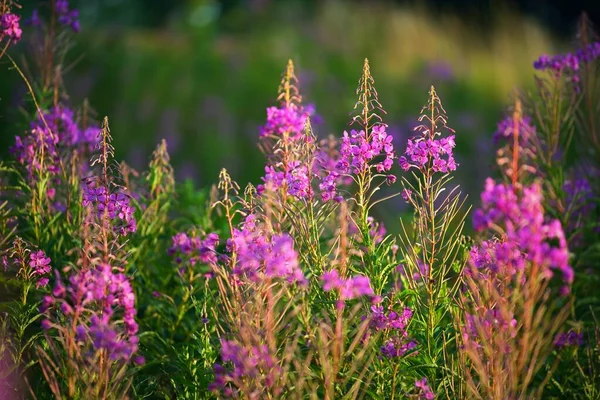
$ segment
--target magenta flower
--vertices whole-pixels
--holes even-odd
[[[22,30],[19,24],[20,16],[9,12],[4,14],[0,18],[0,42],[5,36],[14,43],[18,42],[20,39],[22,34]]]
[[[326,292],[335,289],[339,291],[341,301],[355,299],[364,296],[374,296],[373,290],[371,287],[369,277],[358,275],[348,279],[340,278],[339,273],[335,268],[333,270],[323,273],[321,279],[324,283],[323,288]]]
[[[238,390],[243,386],[247,388],[248,382],[254,382],[253,386],[256,385],[264,390],[273,387],[282,371],[276,359],[265,345],[258,345],[247,348],[234,341],[226,340],[221,340],[221,359],[224,365],[218,364],[214,364],[215,380],[209,385],[208,390],[215,392],[220,392],[221,397],[230,398],[239,398]]]
[[[565,333],[557,334],[554,341],[554,345],[558,348],[561,348],[575,346],[581,346],[584,344],[584,340],[583,333],[579,333],[575,331],[571,330]]]
[[[574,274],[573,270],[569,264],[569,253],[565,236],[559,220],[546,221],[544,214],[542,194],[540,185],[536,184],[530,187],[524,187],[521,195],[517,195],[512,185],[502,184],[495,184],[493,180],[488,178],[484,191],[481,196],[482,202],[482,208],[475,211],[473,219],[474,226],[477,231],[501,227],[503,231],[500,241],[483,243],[482,248],[472,250],[472,261],[477,268],[487,267],[493,273],[500,273],[512,275],[524,268],[528,262],[535,263],[544,269],[543,272],[551,276],[554,269],[561,272],[565,285],[569,286],[573,282]]]
[[[303,136],[303,132],[307,118],[314,114],[314,107],[309,106],[305,108],[301,106],[291,105],[287,107],[271,107],[267,108],[267,122],[260,130],[260,136],[265,137],[269,136],[276,137],[281,137],[286,133],[291,140],[300,140]]]
[[[380,174],[389,171],[393,165],[393,161],[395,157],[393,142],[393,137],[387,133],[385,124],[378,124],[373,127],[368,137],[363,130],[359,131],[353,130],[349,133],[345,131],[342,138],[339,152],[340,156],[334,170],[330,170],[327,175],[321,178],[321,183],[320,188],[322,192],[322,199],[326,201],[336,198],[336,187],[341,176],[346,175],[358,175],[370,171],[372,167]],[[385,179],[389,182],[394,182],[395,178],[388,174]]]
[[[405,155],[399,158],[399,164],[406,172],[411,168],[416,168],[422,170],[430,168],[435,172],[447,173],[456,170],[457,165],[454,159],[453,150],[455,146],[455,136],[453,135],[438,139],[430,137],[429,130],[421,125],[414,129],[423,133],[422,135],[408,140],[407,147]],[[441,135],[437,131],[434,135]]]
[[[86,207],[90,207],[96,211],[98,218],[109,218],[116,233],[124,237],[129,233],[134,233],[137,229],[137,225],[134,213],[135,209],[130,204],[130,196],[124,192],[124,188],[117,188],[115,192],[109,193],[105,186],[96,187],[96,183],[94,179],[88,178],[82,188],[83,192],[82,206]]]
[[[416,380],[415,383],[415,388],[417,389],[419,396],[420,399],[429,400],[433,400],[435,399],[435,395],[432,391],[428,384],[427,377],[426,379],[425,377],[420,380]]]
[[[400,331],[402,336],[406,336],[406,329],[413,315],[412,309],[405,307],[400,315],[394,311],[389,311],[387,315],[386,315],[382,306],[374,306],[370,307],[372,312],[370,322],[370,327],[376,331],[389,330]]]
[[[519,145],[532,150],[532,146],[529,145],[536,134],[536,128],[530,116],[523,116],[519,122],[518,129],[519,141]],[[497,126],[497,129],[493,136],[494,141],[496,144],[502,140],[508,141],[512,144],[514,132],[514,120],[512,116],[507,116],[499,122]]]
[[[32,271],[32,277],[37,277],[39,278],[36,283],[36,288],[45,287],[49,283],[49,279],[44,276],[50,273],[52,267],[50,266],[51,260],[42,250],[38,250],[40,251],[30,253],[30,260],[29,265]]]
[[[291,283],[295,282],[305,286],[307,282],[299,265],[297,252],[295,251],[292,237],[285,233],[272,235],[265,232],[257,223],[255,215],[249,214],[241,230],[235,228],[233,236],[228,243],[230,251],[235,251],[237,256],[237,262],[232,271],[234,275],[246,277],[252,281],[259,281],[265,278],[282,278]]]
[[[57,271],[56,285],[51,296],[44,297],[40,310],[46,317],[45,327],[51,327],[56,314],[54,310],[57,306],[64,317],[53,322],[57,324],[65,324],[63,329],[71,329],[72,319],[77,317],[79,322],[74,333],[76,338],[81,342],[89,344],[96,350],[105,349],[112,360],[130,360],[138,348],[138,325],[136,321],[135,296],[128,277],[121,273],[115,273],[110,266],[102,264],[93,269],[81,270],[70,277],[68,286],[64,286]]]
[[[58,16],[58,20],[61,24],[69,27],[76,33],[80,32],[81,28],[79,20],[79,11],[75,9],[70,10],[68,0],[57,0],[55,4],[55,10]]]
[[[380,349],[382,356],[388,358],[396,358],[404,356],[412,350],[416,348],[417,344],[411,340],[407,340],[399,336],[395,336],[390,339],[386,341]]]

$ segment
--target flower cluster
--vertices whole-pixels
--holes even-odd
[[[353,180],[351,176],[344,174],[344,167],[345,163],[339,163],[341,155],[337,149],[337,141],[332,135],[330,138],[323,140],[319,143],[319,147],[315,154],[315,162],[313,166],[313,171],[314,175],[319,177],[320,181],[320,190],[322,190],[322,196],[324,201],[328,201],[334,198],[335,190],[340,186],[348,186],[352,184]],[[340,198],[335,200],[342,200]]]
[[[105,186],[100,186],[96,187],[94,179],[89,179],[83,187],[83,198],[82,205],[85,207],[92,207],[96,212],[99,218],[107,216],[113,222],[115,230],[119,235],[125,236],[136,231],[137,227],[134,215],[134,208],[130,203],[130,196],[120,188],[116,192],[110,193]]]
[[[50,265],[51,260],[41,249],[36,252],[31,252],[29,258],[30,258],[29,265],[32,271],[32,276],[39,278],[36,284],[36,288],[45,287],[49,282],[47,275],[51,272],[52,268]]]
[[[129,279],[125,274],[113,272],[110,265],[103,264],[91,269],[82,270],[69,277],[69,286],[64,286],[58,273],[56,285],[51,296],[44,297],[40,311],[45,314],[46,318],[42,323],[45,329],[59,327],[59,321],[66,321],[65,330],[75,325],[75,335],[78,341],[84,343],[89,342],[95,350],[106,350],[111,360],[129,360],[138,351],[138,325],[135,320],[136,310],[134,305],[135,297]],[[58,307],[66,319],[52,320],[55,313],[50,311]]]
[[[441,134],[436,132],[432,138],[428,130],[421,125],[414,130],[420,130],[424,133],[416,138],[408,139],[407,148],[404,156],[399,157],[399,163],[402,169],[406,171],[413,167],[422,170],[430,168],[435,172],[447,173],[451,171],[455,171],[457,166],[453,154],[453,149],[455,146],[455,136],[453,135],[438,139],[434,137]]]
[[[219,238],[217,234],[213,233],[208,234],[204,240],[197,237],[190,237],[185,233],[178,233],[172,237],[172,245],[168,251],[169,255],[176,256],[175,260],[179,265],[185,260],[192,266],[199,264],[216,264],[218,259],[217,254],[216,247],[219,243]]]
[[[76,9],[70,9],[68,0],[57,0],[55,4],[55,11],[58,18],[58,22],[63,26],[71,28],[75,33],[79,33],[81,31],[81,27],[79,19],[79,11]],[[38,26],[42,26],[42,20],[39,13],[38,9],[34,9],[30,18],[27,19],[25,23],[27,25]]]
[[[542,71],[547,70],[552,72],[556,76],[564,76],[575,85],[575,90],[579,92],[579,87],[578,85],[580,78],[578,74],[580,69],[581,64],[591,62],[600,56],[600,42],[595,42],[587,45],[583,48],[579,49],[576,53],[569,53],[562,55],[549,56],[545,55],[540,56],[533,64],[534,69]]]
[[[382,306],[373,305],[371,308],[372,313],[370,317],[369,326],[373,331],[390,331],[394,333],[392,337],[387,340],[380,349],[382,356],[388,358],[401,357],[410,351],[416,348],[417,342],[408,339],[408,335],[407,328],[414,312],[406,306],[400,314],[392,310],[386,315]]]
[[[40,115],[31,125],[31,129],[40,129],[51,132],[58,137],[57,139],[62,145],[71,146],[85,145],[90,151],[97,142],[97,138],[101,128],[95,125],[84,128],[80,128],[76,120],[74,111],[68,107],[63,105],[59,105],[50,109],[43,113],[43,119]]]
[[[404,308],[401,315],[394,311],[391,311],[386,315],[382,306],[373,305],[371,308],[372,312],[369,325],[371,329],[378,331],[387,330],[397,330],[405,333],[408,325],[413,315],[413,311],[408,307]]]
[[[298,140],[303,137],[303,132],[307,118],[314,115],[315,111],[314,107],[310,105],[306,107],[292,105],[279,107],[271,107],[267,108],[267,122],[260,130],[260,137],[282,137],[286,134],[292,140]]]
[[[350,133],[345,131],[342,138],[339,154],[340,155],[334,169],[330,170],[326,176],[322,178],[320,185],[323,200],[326,201],[336,198],[337,183],[342,175],[357,175],[368,172],[373,166],[378,173],[384,173],[390,170],[393,165],[393,161],[395,157],[393,142],[393,137],[386,132],[386,125],[382,124],[378,124],[373,127],[369,135],[366,134],[364,130],[357,131],[352,129]],[[397,178],[393,175],[387,175],[388,182],[393,183]],[[377,162],[372,163],[376,159],[381,159]]]
[[[228,240],[228,249],[236,254],[236,264],[233,269],[233,274],[239,277],[245,276],[252,281],[258,281],[264,278],[283,278],[290,282],[295,282],[303,285],[307,283],[303,273],[299,266],[298,255],[294,248],[293,238],[287,234],[270,234],[260,227],[254,214],[250,214],[246,218],[241,230],[235,229],[232,238]]]
[[[60,170],[60,158],[57,147],[58,141],[58,137],[49,133],[45,130],[34,128],[25,137],[15,136],[15,145],[10,148],[10,152],[14,155],[17,162],[26,167],[29,177],[33,178],[35,172],[39,172],[43,169],[51,174],[57,174]]]
[[[258,194],[265,193],[266,185],[270,185],[272,189],[278,189],[285,186],[289,195],[301,199],[305,198],[310,200],[313,196],[313,190],[311,184],[312,173],[307,165],[298,161],[292,161],[288,166],[287,171],[282,171],[276,170],[274,166],[268,165],[265,168],[265,175],[263,178],[264,184],[258,185],[257,190]]]
[[[583,333],[579,333],[575,331],[571,330],[570,331],[556,335],[554,342],[554,344],[557,348],[561,348],[573,346],[581,346],[584,344],[584,340]]]
[[[44,162],[44,168],[52,174],[56,174],[60,169],[60,156],[58,150],[59,146],[82,147],[87,150],[91,150],[97,139],[100,128],[96,126],[91,126],[84,129],[80,128],[76,120],[74,111],[65,106],[59,105],[38,116],[36,120],[31,122],[30,130],[27,135],[15,137],[15,144],[10,150],[20,164],[25,165],[31,177],[34,170],[39,170]],[[38,154],[44,154],[43,160]]]
[[[548,56],[550,55],[542,55],[533,63],[533,67],[537,70],[551,70],[558,73],[567,70],[570,72],[574,72],[578,71],[581,63],[591,62],[600,56],[600,42],[595,42],[589,44],[583,48],[579,49],[575,54],[569,53],[562,55]]]
[[[524,187],[520,196],[510,184],[497,184],[489,177],[481,197],[483,208],[476,210],[473,219],[474,227],[478,232],[487,229],[492,229],[504,228],[501,240],[487,243],[481,250],[474,250],[474,256],[473,261],[476,268],[489,268],[492,272],[513,275],[519,270],[526,268],[527,263],[533,263],[539,266],[547,276],[552,276],[550,269],[561,271],[565,285],[564,289],[568,291],[568,287],[573,282],[574,274],[569,262],[569,253],[564,233],[559,220],[545,221],[542,200],[542,194],[540,184],[535,184],[529,187]]]
[[[55,9],[58,16],[58,20],[62,25],[70,27],[76,33],[80,32],[81,28],[79,20],[79,11],[75,9],[70,10],[69,7],[68,0],[57,0],[55,4]]]
[[[417,344],[414,340],[407,340],[401,336],[394,336],[386,341],[380,349],[382,356],[389,358],[396,358],[401,357],[405,355],[409,352],[416,348]]]
[[[20,266],[17,275],[21,277],[26,281],[31,283],[35,282],[36,288],[41,288],[47,286],[49,282],[48,276],[52,269],[51,264],[51,260],[43,250],[31,251],[25,248],[25,242],[17,238],[13,245],[13,253],[2,257],[3,270],[7,272],[10,266],[16,264]]]
[[[22,34],[22,30],[19,23],[20,19],[18,15],[8,12],[0,16],[0,41],[6,37],[14,43],[18,42],[20,39]]]
[[[323,282],[323,289],[326,291],[330,291],[334,289],[339,290],[340,298],[341,301],[355,299],[364,296],[375,296],[370,284],[370,279],[366,276],[362,276],[358,275],[348,279],[344,279],[340,277],[339,272],[335,269],[332,270],[324,273],[321,278]]]
[[[420,380],[416,380],[415,383],[415,389],[417,389],[419,396],[420,399],[425,400],[431,400],[435,399],[435,395],[432,391],[428,384],[427,377],[426,379],[425,377]]]
[[[281,372],[275,358],[271,354],[267,346],[263,345],[253,346],[250,350],[234,341],[226,340],[221,340],[221,359],[223,363],[229,363],[234,367],[229,369],[220,364],[214,364],[215,379],[207,388],[211,391],[220,391],[224,397],[238,398],[238,394],[235,386],[239,385],[244,379],[251,379],[258,386],[262,384],[262,388],[272,388]]]
[[[536,135],[536,129],[530,116],[524,116],[520,119],[518,128],[519,144],[524,147],[531,147],[527,146]],[[493,136],[494,141],[497,145],[502,140],[506,140],[511,142],[514,134],[514,120],[512,116],[507,116],[499,122],[497,126],[497,129]]]

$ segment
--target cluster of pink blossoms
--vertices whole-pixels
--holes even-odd
[[[17,43],[21,38],[22,34],[22,30],[19,23],[20,19],[18,15],[8,12],[0,16],[0,43],[5,37],[13,43]]]
[[[423,135],[412,139],[408,139],[407,148],[404,156],[399,157],[399,163],[402,169],[407,171],[411,168],[423,169],[430,168],[435,172],[447,173],[456,170],[457,165],[454,158],[453,149],[455,146],[455,136],[453,135],[439,139],[431,139],[427,130]]]
[[[364,130],[359,131],[353,130],[349,133],[345,131],[343,135],[340,147],[340,155],[335,169],[329,171],[327,175],[323,177],[319,186],[323,200],[327,201],[338,198],[337,193],[337,186],[342,175],[358,175],[366,172],[374,167],[377,172],[381,174],[388,172],[392,167],[395,156],[393,142],[393,137],[386,132],[386,125],[380,124],[373,127],[369,135],[366,135]],[[388,182],[392,183],[396,181],[395,175],[387,175]]]
[[[180,265],[185,259],[192,267],[198,264],[204,264],[209,265],[216,264],[218,260],[218,255],[215,247],[219,244],[219,236],[215,233],[209,233],[203,241],[198,237],[190,237],[185,233],[179,233],[172,237],[173,245],[169,248],[168,252],[170,256],[176,256],[175,261]]]
[[[315,114],[314,106],[310,105],[306,107],[291,105],[290,106],[274,107],[267,108],[267,122],[260,130],[260,137],[281,137],[286,133],[291,140],[298,140],[303,137],[303,133],[307,118]]]
[[[536,134],[536,128],[530,116],[523,116],[518,124],[518,132],[519,140],[518,144],[531,150],[531,142]],[[494,142],[497,144],[502,140],[509,141],[512,145],[512,140],[514,133],[514,119],[511,115],[507,116],[498,123],[496,132],[493,135]]]
[[[46,276],[51,273],[52,268],[50,264],[51,260],[42,250],[38,250],[38,251],[30,253],[30,258],[29,265],[33,273],[33,276],[37,278],[36,287],[38,288],[47,286],[49,282],[49,278]]]
[[[136,220],[134,216],[135,209],[130,203],[130,196],[121,189],[110,194],[105,186],[96,186],[94,179],[88,179],[83,189],[83,199],[82,203],[83,207],[92,207],[96,212],[98,217],[103,218],[106,214],[111,220],[115,230],[119,235],[124,236],[137,230]]]
[[[264,183],[257,186],[257,191],[260,196],[266,189],[265,185],[270,185],[274,190],[286,186],[288,195],[301,199],[311,199],[314,194],[311,184],[312,173],[309,169],[308,165],[304,164],[299,161],[293,161],[288,166],[287,171],[281,171],[270,165],[265,166],[265,176],[262,178]]]
[[[419,399],[426,400],[433,400],[435,399],[435,395],[428,384],[427,378],[423,378],[420,380],[416,380],[415,383],[415,388],[417,389],[418,393]]]
[[[136,321],[135,296],[128,277],[122,273],[115,273],[110,265],[101,264],[91,269],[81,270],[69,277],[69,286],[64,285],[58,273],[55,287],[51,296],[44,296],[40,311],[47,317],[41,322],[44,329],[60,328],[65,329],[71,329],[72,323],[76,324],[74,335],[78,341],[90,344],[96,350],[106,350],[112,360],[130,360],[137,351],[139,341],[137,336],[138,326]],[[56,319],[56,310],[60,310],[63,317]],[[133,361],[141,362],[141,358],[137,358]]]
[[[307,281],[299,265],[298,255],[294,248],[293,238],[287,234],[270,234],[260,227],[255,215],[249,214],[246,218],[241,230],[235,229],[232,238],[228,239],[227,247],[232,252],[236,252],[237,262],[232,272],[239,277],[245,277],[253,281],[257,281],[267,278],[282,278],[288,281],[306,285]]]
[[[371,308],[371,316],[369,326],[373,331],[384,331],[393,332],[393,336],[385,341],[384,345],[379,349],[383,357],[390,358],[402,357],[410,351],[416,349],[417,343],[413,340],[409,339],[407,329],[410,321],[413,315],[413,311],[406,306],[400,314],[392,310],[386,314],[382,306],[374,305]]]
[[[208,387],[209,391],[218,392],[226,398],[239,398],[238,387],[245,379],[259,380],[264,388],[271,388],[275,383],[277,378],[281,372],[281,368],[277,365],[276,360],[271,354],[267,346],[264,345],[254,346],[249,349],[241,345],[234,341],[226,340],[221,340],[221,358],[222,362],[232,366],[229,368],[221,364],[214,364],[215,379]]]
[[[472,261],[479,270],[488,270],[494,274],[513,275],[519,270],[523,270],[530,263],[534,263],[541,267],[543,272],[552,277],[552,270],[561,271],[564,283],[563,292],[567,293],[574,278],[574,273],[569,263],[569,253],[565,236],[561,224],[558,220],[546,221],[543,208],[541,187],[538,183],[522,189],[522,193],[518,195],[515,188],[507,184],[497,184],[491,179],[487,179],[485,189],[481,196],[482,208],[475,211],[473,219],[474,227],[477,231],[499,227],[503,228],[503,234],[501,240],[484,243],[480,249],[472,249]]]
[[[339,291],[340,299],[342,301],[355,299],[364,296],[374,296],[374,293],[370,283],[370,279],[366,276],[358,275],[347,279],[341,278],[336,268],[322,274],[321,280],[323,281],[323,289],[326,291],[330,291],[334,289]]]
[[[64,146],[75,147],[82,150],[91,151],[100,131],[98,126],[90,126],[84,129],[79,126],[73,110],[63,105],[58,105],[39,115],[30,125],[30,131],[24,135],[15,137],[15,145],[10,148],[10,152],[14,155],[19,163],[26,167],[31,178],[35,171],[39,171],[44,162],[44,168],[52,174],[57,174],[60,170],[60,160],[59,147]],[[44,160],[40,159],[41,148],[43,150]]]
[[[9,270],[10,267],[16,264],[21,266],[21,267],[17,274],[25,280],[29,282],[35,282],[36,288],[46,287],[49,282],[48,276],[52,270],[51,261],[50,257],[47,256],[45,252],[41,250],[29,252],[29,259],[20,259],[19,255],[14,258],[4,255],[2,259],[3,268],[5,272]]]

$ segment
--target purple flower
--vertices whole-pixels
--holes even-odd
[[[50,267],[51,260],[41,249],[36,252],[31,252],[29,256],[29,266],[31,270],[31,278],[37,278],[36,287],[39,288],[44,287],[48,284],[49,280],[45,275],[48,275],[52,269],[51,265]]]
[[[442,60],[436,60],[438,61],[428,63],[427,68],[427,72],[432,78],[444,81],[452,80],[455,76],[454,69],[453,71],[452,65]]]
[[[385,343],[380,349],[382,356],[389,358],[397,358],[403,356],[410,351],[416,348],[416,342],[412,341],[413,340],[406,341],[402,338],[396,336],[385,342]]]
[[[539,184],[523,188],[519,197],[511,185],[503,184],[497,184],[489,177],[484,190],[481,196],[482,208],[475,211],[473,219],[475,230],[480,231],[494,227],[500,227],[504,230],[501,240],[494,242],[484,242],[482,249],[474,249],[471,253],[474,265],[480,269],[484,266],[492,272],[512,275],[526,267],[526,263],[534,263],[543,268],[542,272],[551,275],[551,270],[559,270],[562,274],[564,283],[569,286],[573,281],[574,275],[573,270],[569,264],[569,253],[565,236],[559,220],[546,221],[544,214],[542,192]]]
[[[324,283],[323,289],[326,291],[330,291],[334,289],[339,290],[340,298],[341,301],[355,299],[364,296],[374,296],[373,290],[371,287],[369,277],[358,275],[348,279],[340,278],[339,273],[336,269],[332,270],[324,273],[321,278]]]
[[[387,133],[385,124],[379,124],[374,126],[368,137],[364,130],[358,131],[352,129],[349,133],[345,131],[342,138],[339,152],[340,156],[335,166],[335,169],[329,171],[322,179],[320,187],[323,200],[327,201],[335,198],[336,192],[336,186],[341,175],[356,175],[364,173],[373,169],[378,173],[383,174],[391,169],[395,155],[393,143],[393,137]],[[389,181],[395,181],[395,177],[391,178],[389,173],[385,178]]]
[[[420,380],[416,380],[415,383],[415,388],[417,389],[419,396],[420,399],[428,400],[432,400],[435,399],[435,395],[432,391],[428,384],[427,377],[426,379],[425,377]]]
[[[536,134],[536,129],[530,116],[523,116],[520,120],[518,125],[519,145],[531,149],[529,145]],[[504,140],[508,141],[512,144],[514,132],[514,118],[511,116],[507,116],[499,122],[497,126],[497,129],[493,136],[494,142],[497,144],[500,140]]]
[[[21,39],[22,31],[19,24],[20,16],[9,12],[0,16],[0,42],[5,36],[14,43],[18,42]]]
[[[282,372],[275,357],[271,353],[266,345],[258,345],[246,347],[232,340],[221,340],[221,359],[224,365],[218,364],[214,365],[215,378],[208,388],[211,391],[220,393],[222,397],[231,398],[239,398],[237,391],[242,385],[247,388],[249,382],[252,382],[252,386],[263,389],[272,387]]]
[[[584,340],[583,333],[579,333],[575,331],[571,330],[565,333],[557,334],[554,341],[554,344],[557,348],[561,348],[573,346],[583,346]]]
[[[82,187],[83,193],[82,205],[85,207],[90,207],[96,210],[96,214],[98,218],[109,218],[116,233],[122,236],[135,232],[137,228],[137,224],[134,215],[135,208],[130,205],[130,196],[124,192],[124,188],[117,188],[115,192],[110,193],[105,186],[95,187],[96,181],[91,178],[86,180],[86,184]]]
[[[593,200],[595,195],[588,179],[584,176],[577,176],[580,175],[576,173],[564,182],[563,189],[565,193],[565,211],[568,217],[566,230],[570,235],[570,244],[574,246],[583,246],[583,236],[581,230],[585,226],[586,217],[592,214],[596,206]]]
[[[69,26],[73,31],[77,33],[81,31],[80,23],[78,19],[79,15],[79,10],[69,10],[68,0],[57,0],[55,4],[55,10],[58,16],[58,20],[62,25]]]
[[[314,174],[307,165],[298,161],[294,161],[287,165],[287,170],[281,171],[270,165],[265,166],[265,175],[262,179],[265,184],[258,185],[257,190],[258,194],[261,195],[269,184],[271,188],[275,190],[285,186],[289,195],[300,199],[305,198],[310,200],[313,196],[313,190],[311,184],[311,179]]]
[[[299,265],[298,255],[294,248],[293,238],[286,233],[273,235],[268,234],[258,225],[255,215],[249,214],[241,230],[235,229],[229,244],[230,250],[235,252],[237,256],[237,262],[232,271],[234,275],[246,277],[252,281],[259,281],[265,278],[282,278],[291,283],[295,282],[305,286],[307,282]]]
[[[286,133],[291,140],[298,140],[302,138],[307,117],[311,116],[314,112],[314,107],[305,107],[292,105],[287,107],[271,107],[267,108],[267,120],[266,125],[260,128],[260,137],[281,137]]]
[[[414,138],[408,139],[405,155],[399,158],[399,165],[406,171],[413,167],[422,170],[430,168],[433,172],[438,172],[447,173],[456,170],[457,165],[454,159],[453,150],[455,146],[455,136],[452,135],[438,139],[434,137],[441,135],[441,133],[430,134],[429,129],[423,125],[415,127],[415,131],[421,132],[421,135]]]
[[[578,84],[580,80],[579,72],[581,64],[588,63],[600,57],[600,42],[595,42],[589,44],[573,53],[569,53],[562,55],[549,56],[545,55],[540,56],[533,64],[534,69],[541,71],[548,70],[556,77],[564,76],[569,81],[574,84],[575,89],[578,93],[580,89]]]
[[[48,110],[31,122],[29,132],[22,136],[16,136],[14,145],[9,149],[18,162],[26,167],[31,179],[37,171],[41,171],[42,167],[51,174],[56,175],[60,170],[60,162],[59,147],[69,147],[87,151],[91,151],[93,146],[96,142],[97,137],[91,137],[93,132],[97,133],[101,130],[97,127],[89,127],[84,131],[80,129],[76,121],[74,111],[65,106],[59,105]]]
[[[392,330],[399,331],[402,336],[406,336],[406,329],[412,317],[413,311],[407,307],[404,308],[401,314],[391,310],[387,315],[385,314],[382,306],[371,306],[372,315],[371,313],[370,327],[376,331],[387,330]]]
[[[409,202],[411,198],[412,194],[412,192],[410,189],[406,189],[406,188],[402,190],[401,195],[403,199],[407,202]]]
[[[114,272],[110,266],[102,264],[92,269],[80,270],[69,278],[69,285],[65,287],[57,273],[56,287],[53,291],[53,298],[44,298],[40,311],[44,313],[49,319],[55,316],[53,306],[58,306],[65,318],[55,321],[59,323],[66,323],[65,327],[70,328],[70,318],[73,318],[73,310],[77,310],[79,316],[86,315],[88,324],[81,324],[76,327],[75,335],[79,341],[85,342],[96,350],[106,350],[111,360],[130,360],[138,348],[138,325],[135,319],[136,314],[134,293],[127,275]]]
[[[52,328],[52,326],[51,322],[47,319],[44,319],[41,321],[41,325],[42,329],[46,330],[46,331]]]

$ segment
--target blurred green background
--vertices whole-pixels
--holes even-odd
[[[534,86],[532,63],[540,54],[565,50],[565,29],[554,32],[535,19],[497,1],[482,18],[477,8],[447,9],[420,2],[367,1],[280,1],[258,0],[220,2],[211,0],[165,1],[88,0],[72,3],[80,9],[83,32],[73,37],[73,47],[65,64],[65,79],[72,105],[79,106],[86,97],[99,118],[108,114],[118,156],[136,168],[143,168],[159,139],[166,138],[178,178],[193,178],[199,186],[214,183],[222,166],[243,186],[249,181],[258,184],[265,162],[256,145],[259,127],[265,120],[267,106],[273,105],[280,77],[289,57],[295,61],[305,102],[314,104],[323,121],[314,128],[320,137],[343,134],[356,98],[354,94],[365,56],[370,59],[375,82],[400,154],[430,87],[434,83],[449,116],[449,125],[457,131],[458,180],[466,192],[477,195],[493,163],[492,133],[510,101],[511,92],[517,87],[527,92]],[[5,63],[0,70],[0,123],[2,158],[18,133],[13,122],[23,119],[18,108],[25,92],[16,72]],[[21,1],[23,16],[29,15],[35,1]],[[389,214],[400,201],[390,204]]]

